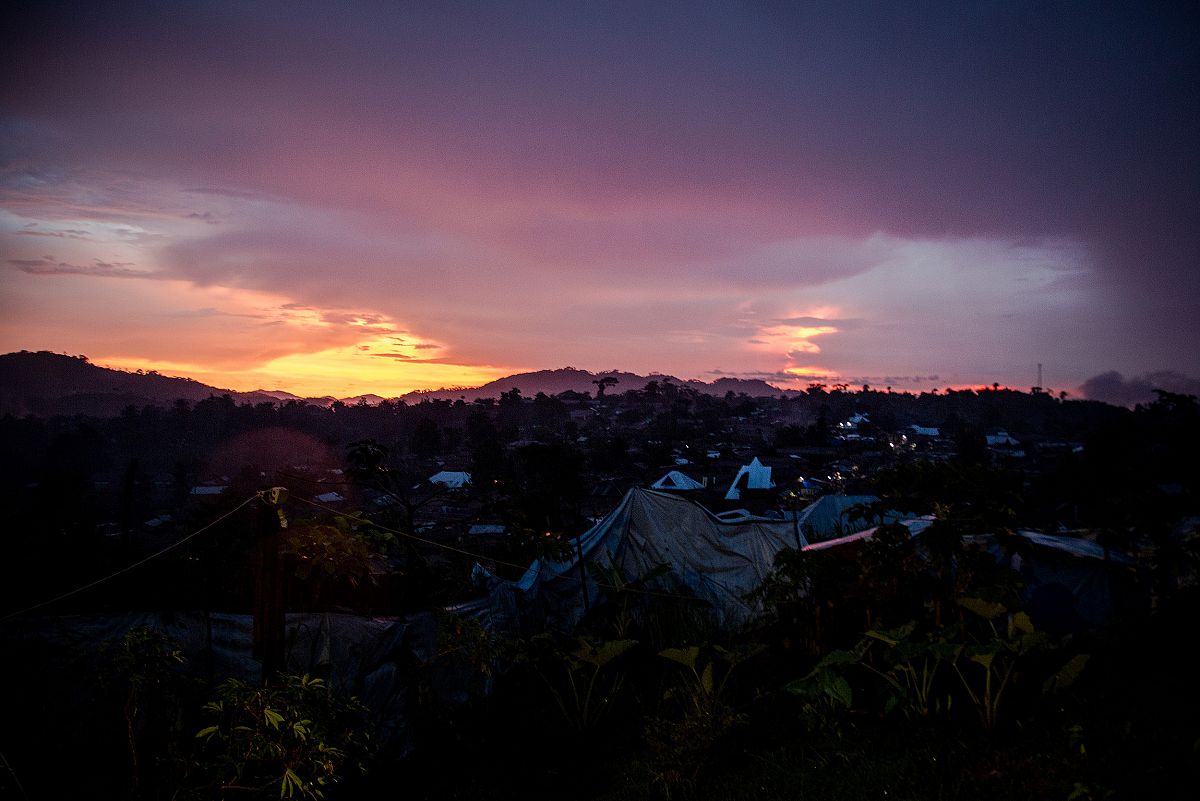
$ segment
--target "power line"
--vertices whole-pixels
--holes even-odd
[[[260,494],[255,494],[208,524],[168,546],[152,554],[113,573],[55,597],[23,609],[8,614],[0,618],[1,623],[65,599],[115,578],[144,564],[174,549],[217,525],[258,498]]]
[[[278,471],[277,475],[287,478],[304,482],[309,484],[318,485],[341,486],[357,486],[357,482],[325,479],[315,479],[282,471]]]
[[[528,567],[483,555],[413,534],[388,527],[374,521],[364,520],[373,526],[387,532],[435,547],[451,551],[483,561],[487,561],[525,571]],[[300,497],[296,497],[292,499],[340,516],[346,516],[345,512],[333,508],[323,504]]]

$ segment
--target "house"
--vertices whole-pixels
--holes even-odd
[[[470,526],[467,532],[468,536],[476,537],[479,536],[502,536],[506,534],[507,530],[507,526],[502,523],[475,523]]]
[[[836,428],[846,431],[855,431],[861,426],[870,423],[869,416],[865,414],[860,414],[856,413],[844,421],[838,423]]]
[[[993,434],[986,435],[986,443],[988,447],[1010,448],[1019,445],[1019,442],[1008,434],[1006,430],[1000,430]]]

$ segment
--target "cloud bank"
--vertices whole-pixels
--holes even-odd
[[[1086,398],[1116,405],[1127,406],[1150,403],[1156,399],[1155,389],[1178,394],[1200,396],[1200,379],[1187,376],[1174,371],[1167,370],[1147,373],[1139,376],[1132,376],[1127,379],[1116,371],[1110,371],[1093,376],[1083,383],[1079,391]]]
[[[284,346],[311,353],[316,340],[236,347],[216,324],[179,335],[160,325],[159,307],[262,314],[256,300],[391,322],[440,347],[447,366],[623,368],[698,377],[712,370],[789,375],[941,376],[945,382],[1031,385],[1036,363],[1046,364],[1048,385],[1070,388],[1110,367],[1132,375],[1155,363],[1188,375],[1200,372],[1200,231],[1192,219],[1200,201],[1197,11],[1186,5],[1009,4],[854,8],[854,4],[642,6],[410,6],[365,2],[334,8],[200,2],[181,8],[134,2],[102,8],[35,3],[14,13],[0,46],[0,181],[0,261],[8,263],[0,346],[96,353],[117,337],[97,332],[127,326],[121,353],[142,359],[259,368]],[[143,277],[100,291],[110,310],[77,308],[103,279]],[[329,318],[332,328],[354,333],[355,321]]]

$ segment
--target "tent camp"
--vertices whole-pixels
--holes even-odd
[[[1018,549],[1004,548],[993,535],[974,535],[963,538],[964,545],[985,549],[999,562],[1015,571],[1020,576],[1023,603],[1038,629],[1055,634],[1063,634],[1102,624],[1134,591],[1129,579],[1130,556],[1114,551],[1105,552],[1104,548],[1088,540],[1021,529],[1015,533],[1022,544]],[[838,549],[862,542],[874,536],[877,526],[835,539],[817,542],[804,546],[804,552]],[[912,537],[917,537],[936,521],[931,514],[922,517],[895,521],[906,527]]]
[[[796,546],[796,531],[792,522],[747,516],[728,523],[689,499],[653,490],[630,489],[616,509],[583,535],[578,543],[584,562],[616,567],[627,582],[634,580],[662,564],[670,565],[669,573],[654,580],[654,592],[678,596],[682,603],[693,597],[709,605],[715,624],[732,629],[750,621],[758,612],[744,597],[758,587],[770,571],[776,554],[782,549]],[[488,597],[473,608],[491,628],[534,633],[549,628],[571,629],[583,616],[585,592],[591,604],[599,601],[603,593],[589,574],[585,580],[576,557],[560,562],[534,561],[518,581],[504,581],[477,564],[474,575],[488,587]]]
[[[875,535],[876,526],[834,538],[810,542],[797,520],[823,521],[822,530],[831,531],[836,511],[870,496],[824,498],[799,513],[798,520],[752,516],[748,513],[720,517],[684,496],[644,489],[632,489],[612,512],[579,538],[576,551],[565,561],[534,561],[517,581],[504,580],[476,564],[473,578],[487,589],[486,597],[455,609],[458,613],[475,615],[487,628],[527,635],[551,629],[570,630],[584,617],[586,607],[602,603],[604,594],[588,565],[616,569],[625,583],[640,579],[662,564],[670,569],[647,585],[657,602],[704,603],[715,626],[733,630],[752,622],[761,611],[747,598],[771,572],[777,553],[798,543],[805,552],[852,548]],[[1127,557],[1108,554],[1087,541],[1022,530],[1019,535],[1030,545],[1023,560],[1003,552],[989,536],[966,538],[1005,560],[1022,575],[1027,607],[1048,622],[1056,614],[1063,620],[1047,629],[1070,630],[1102,621],[1112,607],[1111,569],[1127,562]],[[899,515],[886,515],[885,522],[899,522],[916,539],[936,521],[932,515],[901,520]]]

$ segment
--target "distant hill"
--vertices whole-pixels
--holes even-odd
[[[344,404],[351,405],[355,405],[361,403],[374,406],[388,399],[373,393],[369,393],[341,399]],[[329,399],[331,403],[333,399]]]
[[[93,365],[84,356],[71,356],[42,351],[36,352],[22,351],[0,355],[0,414],[49,416],[56,415],[84,414],[96,416],[116,416],[128,406],[168,405],[180,399],[192,402],[227,394],[238,403],[278,402],[296,397],[289,393],[260,391],[241,393],[209,386],[192,379],[163,376],[153,372],[145,373],[120,371]]]
[[[239,392],[213,387],[192,379],[163,376],[155,372],[129,372],[96,366],[85,357],[53,353],[23,351],[0,355],[0,414],[47,416],[81,414],[103,417],[119,415],[127,406],[169,405],[180,399],[193,403],[210,397],[228,395],[238,404],[277,403],[298,400],[327,407],[336,401],[334,397],[303,398],[282,390]],[[657,374],[645,376],[619,371],[595,373],[570,367],[517,374],[492,381],[478,388],[419,391],[406,394],[400,398],[408,403],[431,399],[494,398],[517,387],[526,398],[541,392],[554,396],[567,390],[595,395],[601,378],[613,378],[618,382],[608,388],[608,394],[620,394],[632,389],[642,390],[650,381],[668,382],[720,397],[731,391],[757,397],[776,396],[785,392],[762,381],[722,378],[710,383]],[[375,405],[386,399],[376,394],[370,393],[341,400],[348,404],[365,403]]]
[[[610,394],[619,394],[632,389],[642,390],[650,381],[667,382],[688,387],[707,394],[723,396],[730,391],[756,397],[781,395],[785,391],[760,380],[748,380],[724,377],[710,383],[694,380],[685,381],[672,376],[659,374],[641,375],[619,371],[606,371],[597,373],[568,367],[552,370],[546,370],[517,374],[498,379],[476,388],[444,389],[408,393],[401,398],[407,402],[414,402],[426,399],[452,399],[498,398],[500,394],[518,388],[523,396],[533,396],[540,392],[551,396],[567,391],[595,394],[598,389],[596,382],[603,378],[614,378],[619,382],[605,390]]]

